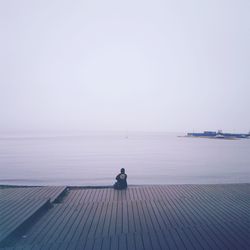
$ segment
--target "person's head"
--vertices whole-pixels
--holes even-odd
[[[123,175],[125,173],[125,169],[124,168],[120,168],[122,169],[120,170]]]

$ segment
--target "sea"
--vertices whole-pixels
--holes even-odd
[[[121,168],[125,168],[128,178],[128,185],[175,184],[211,184],[234,183],[250,183],[250,139],[232,140],[196,138],[184,137],[184,133],[123,132],[78,132],[76,133],[26,133],[4,134],[0,135],[0,185],[58,185],[81,186],[109,186],[114,184],[115,178]]]

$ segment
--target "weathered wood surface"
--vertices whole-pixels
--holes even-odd
[[[44,207],[49,203],[54,201],[67,187],[49,187],[17,188],[13,188],[9,187],[11,188],[0,189],[0,243],[30,218],[40,209]]]
[[[146,250],[159,249],[163,250],[168,249],[250,249],[250,184],[230,184],[228,185],[175,185],[130,187],[126,190],[120,191],[109,189],[72,189],[61,204],[57,204],[27,232],[24,238],[19,239],[13,246],[5,249],[75,249],[126,250],[141,249]]]
[[[5,204],[3,203],[7,200],[17,200],[30,199],[34,200],[35,199],[50,199],[51,202],[54,202],[62,192],[64,192],[66,188],[65,186],[45,186],[43,187],[12,187],[1,189],[0,190],[0,205]]]

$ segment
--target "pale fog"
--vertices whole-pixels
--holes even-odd
[[[250,101],[250,69],[250,2],[246,0],[172,1],[86,1],[82,0],[66,1],[45,0],[41,1],[26,0],[22,1],[0,1],[0,27],[1,31],[0,48],[0,131],[59,129],[79,130],[166,131],[197,131],[222,129],[226,131],[247,132],[250,128],[250,117],[249,113]]]
[[[71,1],[47,0],[40,1],[26,0],[0,1],[0,183],[89,184],[110,184],[120,167],[125,167],[128,172],[130,183],[212,183],[247,182],[250,178],[250,139],[232,141],[183,138],[178,136],[190,132],[201,132],[205,130],[246,133],[250,131],[249,99],[250,87],[250,0],[166,1],[93,1],[75,0]]]

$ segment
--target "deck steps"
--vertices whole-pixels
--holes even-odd
[[[15,234],[23,228],[21,227],[27,226],[27,224],[33,217],[38,215],[43,210],[48,209],[50,205],[54,202],[66,191],[66,187],[25,187],[21,188],[17,187],[10,187],[8,188],[0,189],[0,246],[3,245],[6,240],[14,234]]]

